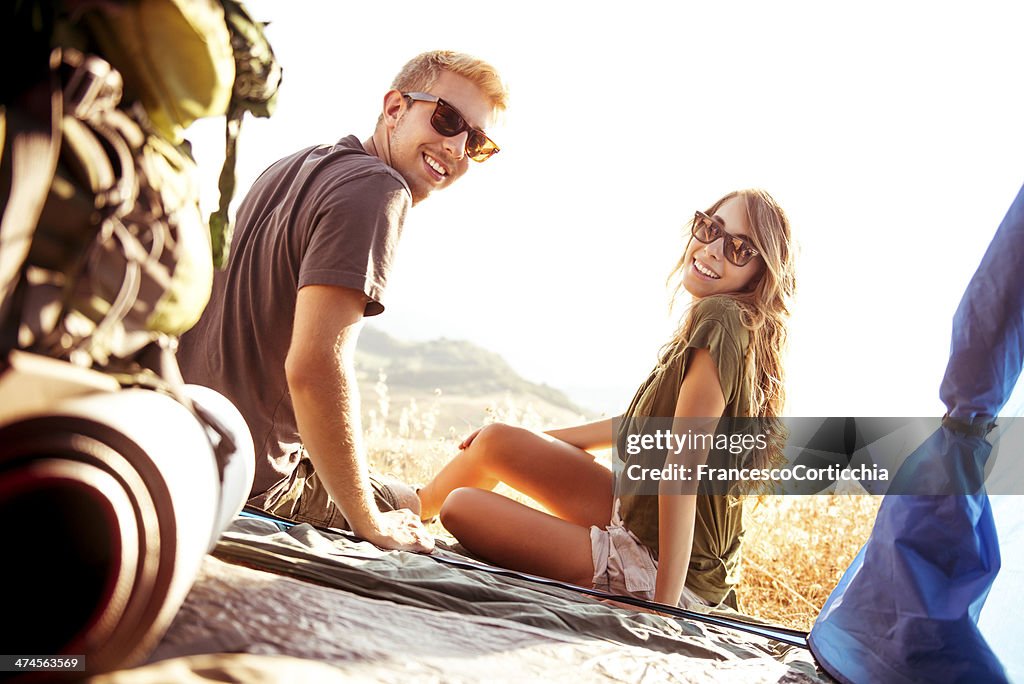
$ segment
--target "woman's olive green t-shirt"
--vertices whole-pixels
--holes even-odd
[[[645,417],[669,418],[674,416],[681,384],[695,349],[707,349],[716,364],[726,406],[723,415],[727,417],[747,416],[751,388],[744,372],[749,333],[742,323],[738,304],[729,296],[713,296],[698,300],[691,308],[692,324],[689,334],[666,351],[658,364],[636,393],[620,425],[629,425],[632,418]],[[734,587],[738,580],[740,549],[743,533],[742,507],[735,498],[722,495],[698,495],[692,551],[685,585],[713,605],[725,604],[737,609]],[[658,496],[621,493],[620,513],[625,525],[644,545],[658,553]]]

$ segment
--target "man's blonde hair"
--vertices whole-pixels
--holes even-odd
[[[444,50],[424,52],[415,57],[404,66],[394,80],[391,87],[402,92],[428,91],[440,77],[442,71],[447,71],[470,80],[483,92],[490,102],[495,113],[503,112],[507,108],[508,98],[508,90],[496,69],[487,62],[463,53]]]

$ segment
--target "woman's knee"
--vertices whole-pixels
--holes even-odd
[[[479,517],[474,511],[478,506],[481,490],[470,487],[460,487],[449,493],[441,507],[439,514],[441,524],[450,532],[458,538],[459,530],[465,529],[466,520],[472,520]]]
[[[476,448],[477,453],[484,458],[500,457],[510,449],[514,448],[532,433],[522,428],[502,423],[493,423],[483,427],[474,440],[471,446]]]

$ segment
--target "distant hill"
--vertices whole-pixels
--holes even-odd
[[[450,424],[459,428],[478,425],[485,419],[487,408],[497,405],[514,406],[523,412],[528,408],[546,423],[566,423],[592,417],[592,413],[576,405],[561,391],[545,384],[533,383],[523,378],[499,355],[466,341],[441,339],[419,342],[401,341],[373,327],[367,327],[360,333],[355,362],[366,414],[377,396],[376,386],[381,370],[386,377],[387,391],[392,404],[401,405],[413,398],[419,406],[440,404],[439,428],[446,429]],[[390,411],[389,422],[393,422],[398,411]]]

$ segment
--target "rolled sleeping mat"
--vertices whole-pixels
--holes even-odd
[[[193,413],[172,398],[151,390],[93,391],[48,403],[46,410],[20,411],[15,419],[5,422],[0,411],[0,519],[7,522],[10,543],[0,596],[5,613],[0,639],[8,654],[84,655],[87,671],[93,674],[139,663],[151,652],[182,604],[197,575],[202,559],[243,505],[251,487],[255,464],[252,443],[244,420],[228,400],[207,388],[189,387],[193,399],[230,429],[236,446],[221,479],[206,429]],[[0,382],[0,404],[11,404],[10,386]]]
[[[228,459],[221,484],[218,512],[207,551],[212,550],[223,532],[240,513],[251,494],[255,473],[255,455],[254,446],[248,426],[243,417],[231,401],[213,389],[198,385],[185,385],[186,393],[191,400],[215,416],[228,431],[235,443],[235,450]]]

